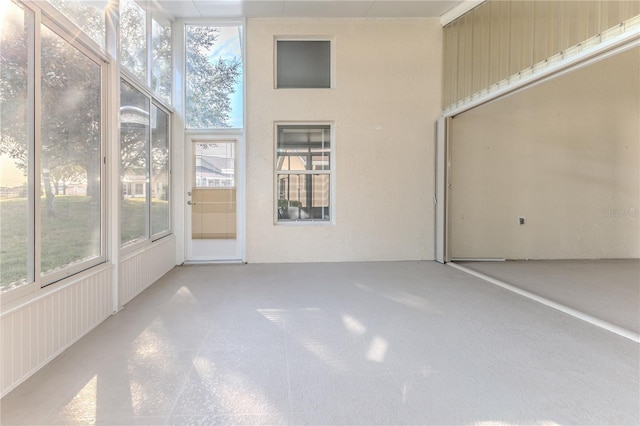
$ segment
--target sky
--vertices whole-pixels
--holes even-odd
[[[15,166],[15,161],[7,155],[0,155],[0,187],[15,187],[20,186],[26,182],[26,178],[23,171],[19,169]]]

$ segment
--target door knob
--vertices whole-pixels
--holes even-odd
[[[187,200],[187,204],[190,205],[196,205],[196,203],[189,200],[188,202]]]

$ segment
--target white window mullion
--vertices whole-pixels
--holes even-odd
[[[152,34],[152,15],[149,10],[145,10],[146,12],[146,47],[147,45],[146,54],[147,58],[146,60],[147,64],[146,71],[146,84],[153,92],[152,83],[152,76],[151,78],[152,70],[152,59],[153,55]]]
[[[29,160],[29,184],[30,194],[33,198],[33,212],[30,212],[33,217],[31,232],[33,232],[32,239],[34,245],[33,250],[29,251],[33,253],[32,263],[33,261],[32,270],[34,274],[34,281],[40,283],[41,271],[41,245],[42,241],[41,234],[41,189],[41,150],[42,146],[41,139],[41,44],[40,40],[41,20],[42,15],[39,9],[36,9],[34,14],[33,29],[30,33],[34,35],[29,44],[30,50],[29,54],[32,59],[32,66],[29,67],[30,75],[29,87],[32,91],[29,95],[32,102],[32,131],[30,143],[33,150]]]
[[[149,98],[149,129],[146,144],[146,177],[144,189],[145,193],[146,213],[145,221],[146,231],[146,239],[150,240],[152,235],[151,228],[151,183],[150,185],[151,177],[151,142],[153,135],[153,103],[151,98]]]

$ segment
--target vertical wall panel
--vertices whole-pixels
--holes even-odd
[[[477,92],[489,86],[489,63],[490,47],[489,8],[483,5],[476,7],[473,11],[473,51],[472,58],[473,62],[472,85],[472,93]]]
[[[551,2],[544,0],[538,0],[534,2],[534,35],[533,58],[533,63],[535,64],[540,62],[552,55],[553,34],[552,31],[553,28],[551,24],[552,15]]]
[[[625,20],[632,18],[639,15],[640,13],[640,1],[634,0],[635,1],[628,2],[628,8],[627,13],[625,17]]]
[[[490,61],[489,78],[490,84],[495,84],[507,78],[509,70],[510,21],[510,2],[493,1],[488,3],[490,10]]]
[[[511,2],[510,19],[511,31],[509,61],[509,75],[514,75],[532,65],[533,51],[533,2],[529,1],[517,1]]]
[[[640,14],[640,2],[636,0],[628,1],[615,1],[601,0],[600,27],[601,31],[604,31],[618,25],[623,22],[631,18]]]
[[[622,17],[620,11],[621,2],[607,1],[601,1],[601,31],[604,31],[617,25],[622,21]]]
[[[585,39],[592,37],[600,33],[600,22],[601,6],[602,0],[595,1],[591,1],[587,1],[585,7],[586,31],[586,35]]]
[[[471,95],[472,68],[473,64],[472,47],[473,40],[472,23],[472,15],[468,13],[461,17],[460,25],[458,29],[458,90],[457,99],[460,100],[465,98]]]
[[[450,26],[444,26],[443,29],[443,74],[442,81],[443,93],[442,106],[445,107],[452,103],[451,96],[451,86],[452,82],[449,76],[450,65],[449,60],[449,54],[451,47],[451,35]]]
[[[112,268],[103,266],[77,280],[27,304],[4,311],[0,317],[0,349],[1,395],[3,396],[56,356],[66,348],[109,316],[113,309],[113,301],[111,296],[112,280]],[[86,297],[77,297],[83,293]]]
[[[175,236],[171,235],[162,239],[123,259],[120,264],[118,286],[119,284],[119,306],[123,306],[165,274],[175,266]]]
[[[0,344],[2,348],[2,363],[0,371],[0,377],[3,390],[4,389],[9,387],[14,381],[12,374],[14,370],[12,365],[13,357],[13,352],[7,349],[12,347],[11,343],[12,339],[11,335],[13,328],[13,316],[8,316],[0,322]]]
[[[447,47],[443,53],[445,60],[444,74],[443,78],[449,82],[448,101],[445,105],[450,105],[455,103],[458,99],[458,22],[456,21],[450,24],[444,29],[447,34]]]
[[[566,31],[566,36],[563,40],[562,50],[564,50],[579,43],[587,38],[586,12],[585,8],[588,1],[566,0],[564,2],[563,21]]]
[[[449,106],[527,69],[532,66],[596,36],[600,33],[640,14],[640,1],[578,0],[488,0],[446,26],[445,31],[444,57],[445,87],[444,106]]]

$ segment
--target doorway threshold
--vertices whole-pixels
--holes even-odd
[[[215,264],[245,264],[247,263],[240,259],[225,259],[221,260],[190,260],[184,261],[181,265],[181,266],[192,265]]]

